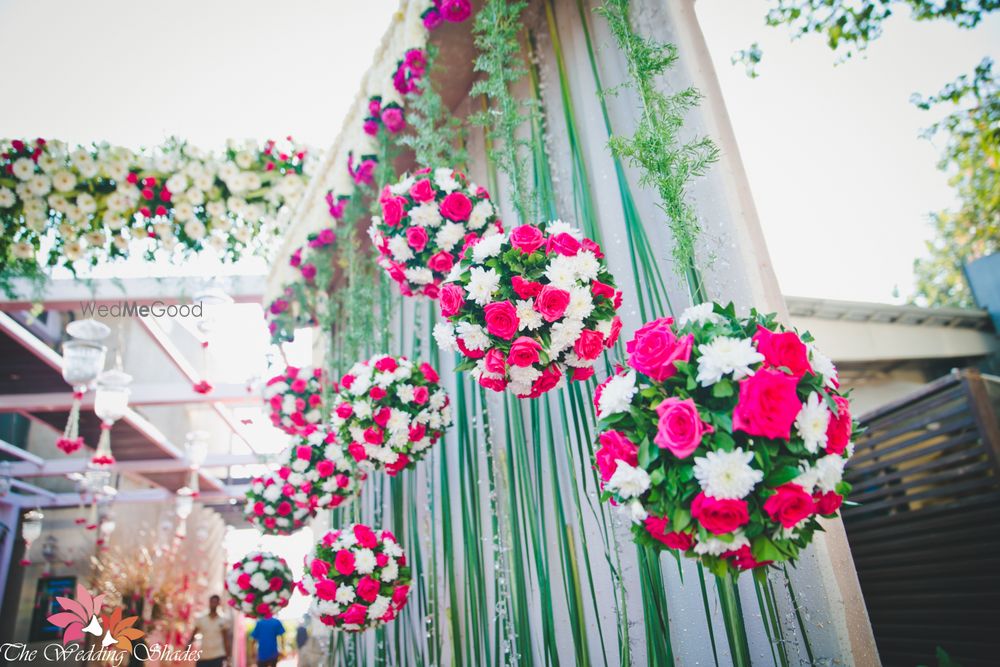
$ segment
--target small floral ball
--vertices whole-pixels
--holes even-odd
[[[315,510],[306,503],[301,505],[294,500],[298,491],[294,485],[284,480],[276,474],[254,478],[247,493],[244,514],[248,521],[265,535],[288,535],[303,527],[308,520],[315,516]]]
[[[311,613],[326,625],[349,631],[362,631],[379,626],[394,619],[407,603],[411,580],[410,568],[406,564],[405,554],[392,532],[387,530],[377,531],[363,524],[356,524],[347,528],[326,533],[306,558],[303,577],[300,585],[304,594],[312,596]]]
[[[615,344],[622,326],[616,312],[623,298],[608,270],[600,246],[567,224],[557,220],[542,227],[521,224],[508,234],[483,239],[465,253],[441,288],[439,300],[442,315],[448,320],[435,326],[434,334],[441,350],[459,350],[466,358],[456,369],[469,371],[482,386],[498,392],[508,389],[520,398],[535,398],[565,383],[566,379],[584,380],[592,376],[599,356]]]
[[[380,198],[382,215],[374,217],[369,233],[380,255],[378,262],[398,285],[404,296],[420,295],[437,298],[441,282],[445,279],[466,249],[483,238],[488,238],[503,232],[503,228],[487,190],[470,182],[464,174],[449,168],[424,169],[406,177],[397,183],[385,187]]]
[[[841,395],[833,363],[813,346],[811,337],[784,329],[772,316],[751,311],[749,317],[737,318],[733,306],[708,303],[688,308],[675,323],[669,316],[646,323],[627,344],[628,363],[597,388],[594,400],[601,430],[595,460],[603,490],[602,498],[629,508],[634,523],[633,533],[638,543],[673,550],[700,560],[717,575],[795,560],[820,527],[816,517],[834,517],[851,486],[843,480],[843,469],[854,448],[850,441],[857,430],[847,398]]]
[[[309,235],[306,243],[289,256],[289,265],[295,269],[296,278],[284,286],[281,295],[273,299],[263,311],[272,342],[277,343],[293,340],[297,329],[318,326],[318,314],[325,307],[329,287],[338,269],[334,256],[336,251],[336,234],[331,227]]]
[[[291,570],[284,559],[270,552],[252,551],[239,561],[235,562],[227,572],[225,579],[226,589],[230,597],[227,603],[251,618],[271,618],[287,605],[292,595],[295,584]]]
[[[361,486],[367,475],[337,440],[333,433],[325,430],[317,430],[306,436],[296,436],[285,455],[285,462],[278,468],[277,477],[294,488],[291,498],[297,507],[304,507],[313,512],[320,510],[337,508],[360,494]]]
[[[356,460],[393,476],[404,469],[412,468],[441,437],[452,422],[450,403],[445,390],[440,386],[438,373],[427,363],[416,364],[403,357],[377,355],[367,361],[356,363],[341,379],[339,393],[334,396],[331,424],[341,443],[346,443],[348,453]]]
[[[321,368],[305,367],[301,368],[289,366],[284,373],[268,380],[263,391],[264,399],[269,407],[272,424],[291,435],[308,435],[317,429],[324,420],[323,397],[325,375]]]

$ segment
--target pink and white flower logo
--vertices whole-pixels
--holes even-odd
[[[81,585],[77,585],[77,599],[62,597],[55,598],[64,611],[48,616],[47,621],[58,627],[63,628],[62,644],[66,645],[72,642],[83,641],[86,633],[101,639],[101,648],[112,646],[122,650],[131,651],[133,642],[143,637],[145,632],[131,626],[137,620],[136,616],[122,618],[122,608],[115,608],[110,616],[101,614],[105,594],[93,596]]]

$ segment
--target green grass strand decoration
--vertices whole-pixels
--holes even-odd
[[[413,132],[403,135],[400,140],[401,144],[413,150],[417,165],[424,167],[441,167],[464,168],[469,158],[465,148],[467,129],[460,119],[453,116],[433,84],[432,77],[428,76],[421,79],[415,91],[406,96],[406,120]],[[426,47],[427,69],[441,76],[447,76],[442,71],[443,67],[438,60],[439,48],[430,42]]]
[[[726,576],[715,576],[722,614],[732,659],[736,667],[751,667],[751,662],[749,646],[744,624],[739,592],[735,580],[728,572]]]

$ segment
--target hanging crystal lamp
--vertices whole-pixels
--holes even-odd
[[[68,455],[83,447],[83,439],[79,435],[79,413],[83,397],[103,369],[106,355],[106,347],[95,340],[85,339],[71,339],[63,342],[63,379],[73,387],[73,400],[64,433],[57,441],[57,446]],[[106,326],[91,320],[89,321],[99,327],[79,328],[74,329],[79,333],[99,331],[100,326],[107,330]],[[87,321],[73,322],[67,328],[67,332],[71,331],[70,327]]]
[[[29,556],[32,544],[41,535],[44,516],[43,512],[39,508],[26,512],[22,521],[22,538],[25,544],[24,558],[21,562],[22,567],[31,564]]]
[[[113,465],[115,460],[111,452],[110,431],[114,423],[123,417],[128,412],[129,389],[132,379],[130,375],[119,370],[111,370],[103,373],[98,377],[94,408],[94,412],[101,420],[101,433],[97,449],[90,463],[95,466],[108,466]]]

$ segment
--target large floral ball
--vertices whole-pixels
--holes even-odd
[[[599,245],[565,223],[556,220],[543,228],[527,225],[514,228],[510,234],[483,239],[470,249],[443,285],[439,299],[442,314],[449,321],[436,325],[434,335],[443,350],[460,350],[466,359],[457,369],[468,370],[481,385],[497,392],[508,388],[521,398],[534,398],[562,384],[566,378],[579,381],[594,375],[593,367],[601,353],[615,344],[622,326],[616,312],[621,303],[621,294],[607,268]]]
[[[320,428],[307,436],[297,436],[288,450],[284,464],[279,467],[277,476],[295,489],[290,498],[299,507],[304,507],[312,511],[336,508],[352,499],[358,494],[367,475],[337,440],[333,433]]]
[[[307,435],[316,430],[324,419],[323,408],[323,396],[325,376],[322,369],[307,367],[301,368],[289,366],[284,373],[268,380],[263,391],[265,401],[269,406],[272,423],[285,432],[294,435]]]
[[[447,168],[423,169],[384,189],[380,198],[382,215],[373,218],[370,235],[380,255],[378,262],[398,285],[404,295],[422,295],[437,299],[440,284],[458,261],[465,248],[483,238],[502,233],[503,229],[487,191],[483,188],[471,183],[463,173]]]
[[[254,478],[247,493],[244,514],[248,521],[262,533],[272,535],[288,535],[303,527],[308,520],[315,516],[315,510],[305,504],[295,503],[296,487],[276,474]]]
[[[603,497],[630,508],[637,542],[697,557],[718,575],[796,559],[819,527],[817,516],[834,516],[851,486],[842,479],[844,466],[853,450],[851,439],[856,429],[847,399],[839,393],[836,369],[813,345],[810,337],[786,330],[772,317],[753,312],[746,318],[737,318],[732,305],[704,304],[687,309],[676,323],[668,316],[643,325],[627,344],[628,366],[600,385],[594,398],[601,429],[595,463],[604,489]]]
[[[326,306],[328,292],[339,268],[335,260],[336,235],[333,229],[327,228],[309,235],[305,245],[295,250],[289,258],[289,264],[296,272],[295,279],[284,286],[281,295],[270,302],[264,312],[272,342],[277,343],[293,340],[297,329],[319,325],[319,314]]]
[[[404,469],[412,468],[443,435],[445,429],[453,423],[448,395],[440,385],[438,373],[427,363],[416,364],[404,357],[378,355],[367,361],[356,363],[341,379],[339,393],[334,397],[331,424],[353,458],[393,476]]]
[[[225,581],[226,589],[230,597],[227,603],[251,618],[271,618],[287,605],[294,589],[293,575],[286,561],[279,556],[269,552],[254,551],[247,554],[242,560],[235,562],[226,575]]]
[[[361,631],[376,627],[394,619],[407,602],[411,578],[405,555],[392,532],[386,530],[376,531],[363,524],[356,524],[347,528],[326,533],[306,559],[301,586],[304,593],[313,597],[310,611],[326,625],[349,631]]]

